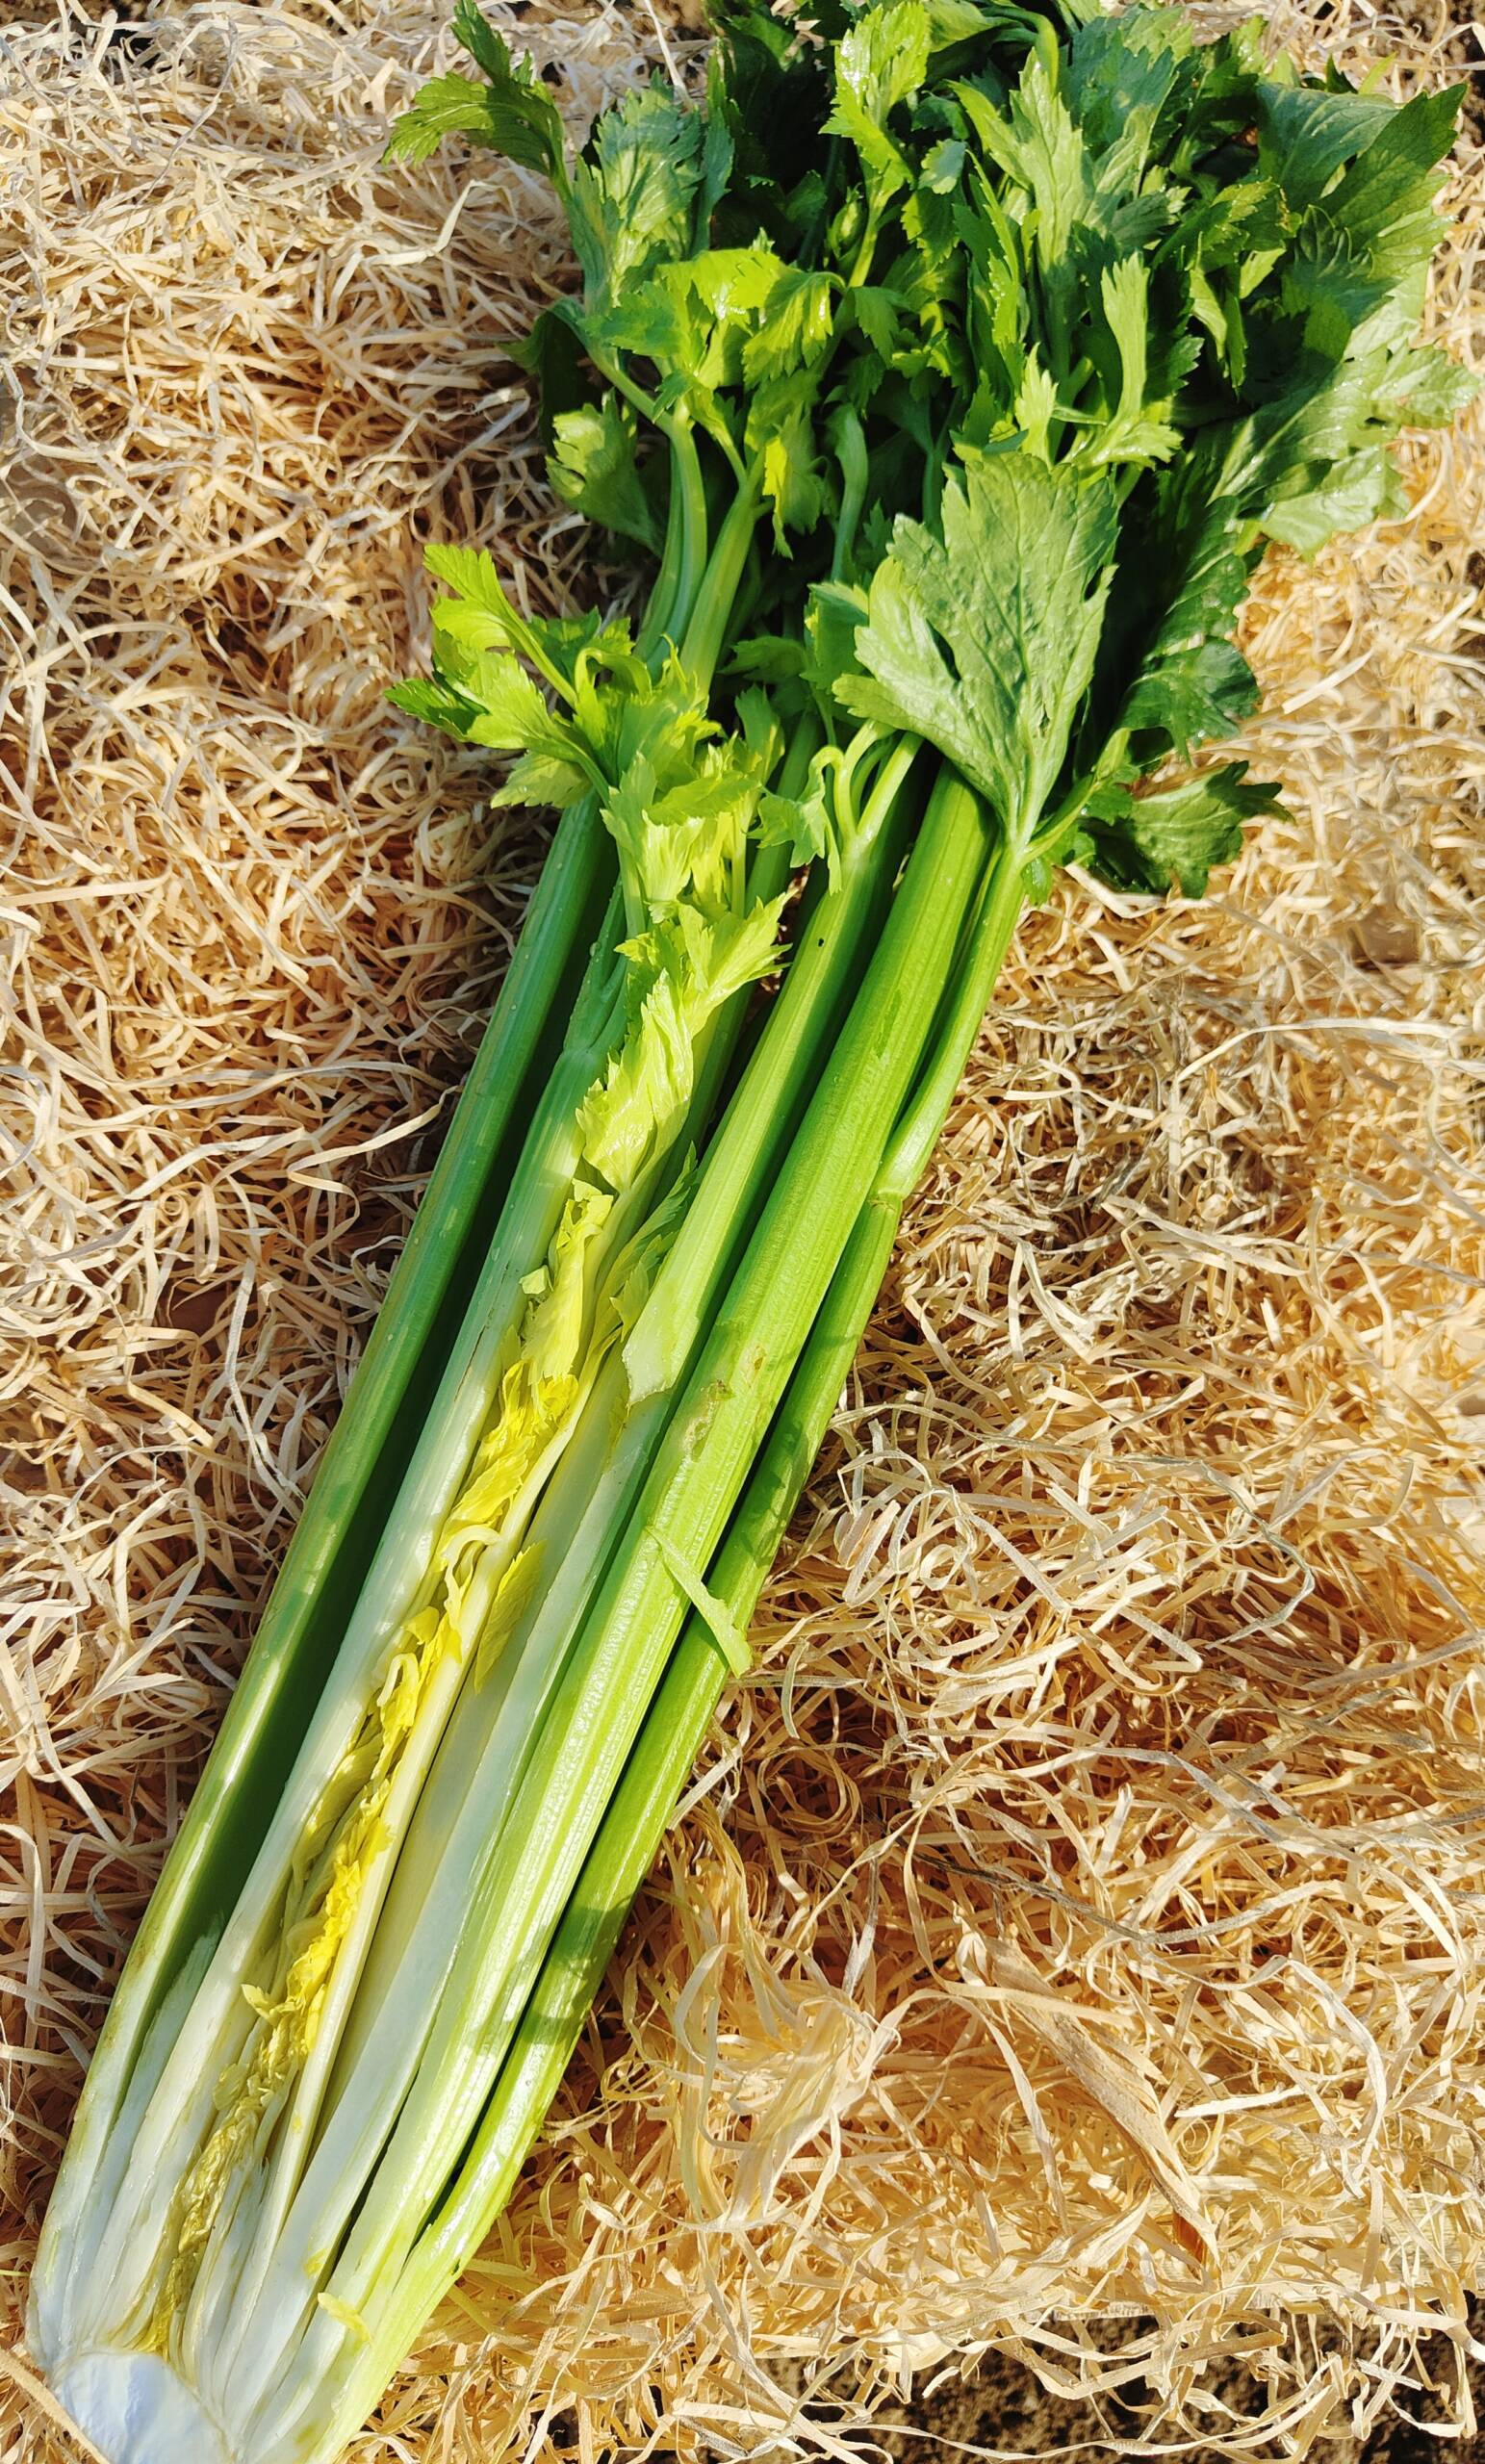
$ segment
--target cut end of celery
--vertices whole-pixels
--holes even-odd
[[[211,2420],[197,2398],[167,2363],[155,2355],[115,2350],[93,2353],[69,2364],[54,2374],[51,2387],[61,2404],[109,2464],[232,2464],[230,2450],[218,2426]]]

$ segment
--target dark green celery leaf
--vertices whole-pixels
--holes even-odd
[[[1314,201],[1326,218],[1343,230],[1375,274],[1399,278],[1429,260],[1444,226],[1434,202],[1443,177],[1440,167],[1451,145],[1464,88],[1458,87],[1436,93],[1421,93],[1390,114],[1336,183]]]
[[[1331,180],[1293,178],[1305,197],[1278,280],[1269,361],[1278,365],[1296,335],[1303,349],[1334,361],[1370,349],[1404,346],[1415,331],[1421,312],[1428,261],[1443,226],[1434,203],[1441,177],[1438,164],[1452,136],[1457,96],[1421,94],[1399,111],[1362,98],[1326,94],[1310,99],[1339,111],[1344,102],[1367,103],[1364,146]],[[1321,170],[1335,150],[1334,144],[1320,159]]]
[[[1103,463],[1144,464],[1166,460],[1178,449],[1181,439],[1171,423],[1176,386],[1192,363],[1185,336],[1175,340],[1163,333],[1160,321],[1152,315],[1150,270],[1144,258],[1128,254],[1103,270],[1096,292],[1097,314],[1088,319],[1084,346],[1103,379],[1102,418],[1073,438],[1071,449]],[[1158,369],[1151,370],[1151,340],[1158,345]]]
[[[923,0],[928,20],[931,52],[935,54],[962,42],[981,42],[989,32],[1013,25],[1028,32],[1036,21],[1030,13],[1013,7],[982,7],[977,0]]]
[[[805,621],[805,640],[801,674],[827,721],[836,715],[837,685],[857,668],[857,636],[868,614],[867,592],[855,584],[833,581],[817,584],[811,592]]]
[[[780,635],[746,636],[733,646],[729,662],[729,673],[733,676],[750,678],[764,685],[787,684],[799,679],[803,671],[805,653],[801,642]]]
[[[943,489],[940,537],[911,521],[898,520],[890,552],[871,579],[865,622],[855,631],[855,654],[865,674],[842,674],[833,686],[837,700],[857,716],[928,737],[986,794],[1013,844],[1028,842],[1063,769],[1073,725],[1093,674],[1117,524],[1115,490],[1101,473],[1083,479],[1022,454],[976,455]]]
[[[1173,90],[1157,126],[1155,144],[1166,161],[1171,177],[1184,177],[1199,164],[1210,179],[1219,175],[1223,142],[1246,139],[1255,121],[1257,86],[1265,74],[1263,19],[1255,15],[1214,42],[1194,44],[1181,59]],[[1245,141],[1236,169],[1241,174],[1249,158]]]
[[[728,133],[733,159],[726,192],[717,199],[716,238],[723,243],[750,244],[761,230],[780,245],[792,244],[809,222],[821,228],[832,205],[825,177],[826,149],[820,131],[828,107],[830,44],[844,30],[844,12],[835,5],[812,7],[808,13],[824,42],[802,41],[794,24],[754,0],[712,0],[710,13],[717,37],[708,72],[708,117]]]
[[[1013,189],[1024,192],[1027,232],[1045,270],[1063,268],[1074,225],[1087,216],[1093,193],[1087,146],[1040,56],[1033,54],[1003,109],[971,86],[961,85],[957,90],[981,152]]]
[[[1421,312],[1427,266],[1442,227],[1435,201],[1457,108],[1457,93],[1421,95],[1397,111],[1364,98],[1325,94],[1309,98],[1338,115],[1345,104],[1368,105],[1351,133],[1361,143],[1342,167],[1333,165],[1341,137],[1320,148],[1313,175],[1306,177],[1304,158],[1285,163],[1290,188],[1304,200],[1285,229],[1285,251],[1273,278],[1248,288],[1256,293],[1246,311],[1252,331],[1255,391],[1283,392],[1292,384],[1294,363],[1302,356],[1332,364],[1406,347]]]
[[[1235,860],[1242,848],[1244,821],[1279,809],[1277,784],[1247,780],[1245,763],[1234,761],[1166,788],[1137,797],[1124,786],[1096,789],[1082,818],[1083,853],[1091,869],[1116,888],[1164,894],[1174,878],[1187,898],[1203,897],[1211,871]]]
[[[1398,516],[1407,510],[1406,495],[1387,446],[1380,444],[1363,448],[1336,464],[1319,486],[1282,498],[1268,508],[1263,525],[1267,535],[1310,556],[1337,533],[1358,530],[1375,519]]]
[[[703,248],[710,242],[712,220],[731,180],[735,169],[735,141],[725,110],[720,107],[720,64],[714,52],[708,70],[707,105],[704,123],[701,176],[693,208],[694,244]]]
[[[1233,730],[1257,704],[1256,680],[1232,639],[1256,558],[1251,523],[1241,500],[1217,492],[1214,482],[1220,464],[1220,439],[1197,448],[1148,478],[1130,499],[1121,527],[1121,552],[1110,604],[1104,672],[1079,755],[1079,767],[1091,768],[1107,737],[1116,731],[1132,736],[1142,768]]]
[[[1176,625],[1165,627],[1122,710],[1122,720],[1143,758],[1152,762],[1170,751],[1186,756],[1200,743],[1230,732],[1256,709],[1259,698],[1256,680],[1246,659],[1233,642],[1215,636],[1186,643],[1175,639]]]
[[[1373,395],[1375,416],[1394,429],[1447,425],[1473,401],[1481,384],[1478,377],[1456,362],[1441,347],[1427,346],[1395,353]]]
[[[1279,274],[1278,303],[1283,338],[1293,336],[1289,347],[1336,363],[1346,355],[1355,333],[1391,297],[1396,286],[1389,275],[1377,273],[1344,229],[1327,218],[1311,212],[1301,223]],[[1407,331],[1417,325],[1421,297],[1406,313]]]
[[[580,310],[576,302],[563,300],[542,309],[526,336],[506,346],[512,360],[535,378],[542,436],[549,449],[553,442],[556,421],[565,413],[590,406],[598,398],[580,338]]]
[[[1334,91],[1262,79],[1256,85],[1254,116],[1258,135],[1258,169],[1296,214],[1319,201],[1336,172],[1367,149],[1397,116],[1395,105],[1352,91]]]
[[[1028,346],[1031,342],[1032,291],[1026,277],[1024,245],[1020,223],[1011,221],[986,186],[975,206],[961,205],[957,219],[967,262],[966,335],[971,361],[978,372],[977,388],[964,424],[971,441],[986,444],[1010,425],[1026,372]]]
[[[1100,189],[1136,189],[1152,150],[1157,123],[1177,84],[1180,65],[1192,50],[1193,38],[1186,13],[1172,8],[1134,9],[1120,15],[1099,15],[1078,29],[1069,44],[1063,89],[1069,112],[1098,160],[1096,178]]]
[[[1364,474],[1376,470],[1374,460],[1356,461],[1371,449],[1392,446],[1403,425],[1421,425],[1452,415],[1474,392],[1474,381],[1437,352],[1381,350],[1343,363],[1326,379],[1265,405],[1232,431],[1223,476],[1223,489],[1250,508],[1259,526],[1284,537],[1282,508],[1297,498],[1309,499],[1308,511],[1298,516],[1310,552],[1337,528],[1348,526],[1348,508],[1365,500],[1369,519],[1399,501]]]

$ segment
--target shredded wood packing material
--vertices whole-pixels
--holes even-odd
[[[1412,519],[1262,575],[1247,634],[1267,701],[1243,748],[1289,794],[1229,884],[1198,910],[1075,886],[1029,921],[762,1616],[760,1662],[730,1703],[514,2207],[355,2453],[410,2460],[605,2454],[819,2452],[993,2345],[1070,2393],[1146,2382],[1151,2440],[1275,2455],[1419,2405],[1419,2336],[1452,2339],[1435,2404],[1469,2428],[1464,2288],[1485,2274],[1485,1671],[1479,1457],[1485,1431],[1485,1202],[1480,1099],[1485,483],[1479,418],[1411,451]],[[484,770],[384,706],[423,628],[422,538],[482,535],[533,607],[591,586],[591,543],[547,497],[525,397],[498,351],[565,273],[542,191],[508,169],[377,167],[384,127],[441,40],[442,0],[204,1],[122,29],[27,5],[0,37],[5,312],[4,781],[5,1440],[3,2300],[17,2337],[28,2257],[90,2039],[288,1534],[515,931],[537,843],[480,806]],[[616,81],[692,45],[685,29],[608,9],[515,14],[580,118]],[[1442,83],[1459,47],[1444,11],[1271,8],[1273,37]],[[1435,320],[1479,364],[1482,155],[1465,141]],[[0,2382],[4,2464],[75,2452],[16,2374]],[[1228,2410],[1235,2354],[1258,2374],[1250,2409]]]

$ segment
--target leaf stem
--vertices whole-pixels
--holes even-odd
[[[686,421],[677,419],[667,423],[680,509],[678,550],[672,598],[660,627],[660,637],[678,643],[690,623],[706,575],[709,545],[709,520],[705,485],[694,431]]]
[[[1008,852],[988,872],[980,906],[953,980],[951,996],[912,1101],[884,1157],[878,1186],[883,1195],[905,1202],[926,1169],[987,1009],[993,986],[1026,903],[1022,863]]]
[[[679,646],[681,661],[688,672],[704,681],[710,680],[722,653],[737,592],[742,578],[761,505],[760,476],[756,471],[748,474],[720,525],[707,566],[685,620]]]

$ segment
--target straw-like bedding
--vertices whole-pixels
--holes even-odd
[[[1485,490],[1478,423],[1408,450],[1412,519],[1262,577],[1248,636],[1268,700],[1243,746],[1290,803],[1204,908],[1159,907],[1069,884],[1026,928],[761,1619],[758,1666],[729,1704],[517,2202],[356,2453],[365,2460],[825,2451],[926,2374],[1000,2346],[1070,2393],[1138,2374],[1161,2393],[1151,2438],[1271,2454],[1423,2404],[1410,2358],[1425,2328],[1453,2338],[1432,2408],[1467,2429],[1465,2290],[1485,2272],[1485,1671],[1479,1466],[1485,1416],[1480,1064]],[[24,6],[0,37],[6,421],[3,978],[5,1643],[0,1661],[4,2301],[18,2335],[25,2267],[90,2041],[314,1467],[517,925],[537,836],[481,807],[486,771],[385,707],[423,628],[422,537],[481,536],[533,605],[615,584],[545,491],[525,397],[499,351],[565,271],[544,193],[518,172],[377,167],[384,126],[439,40],[444,0],[202,0],[127,32]],[[1442,9],[1282,4],[1271,32],[1437,83],[1465,53]],[[525,13],[576,113],[687,32],[617,8]],[[1482,155],[1465,143],[1434,315],[1466,359],[1481,352]],[[65,2453],[35,2395],[0,2377],[5,2464]],[[1207,2392],[1239,2351],[1257,2373],[1249,2419]]]

